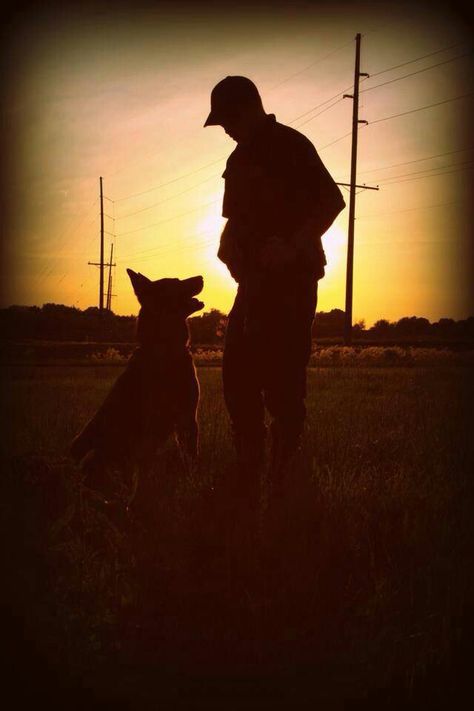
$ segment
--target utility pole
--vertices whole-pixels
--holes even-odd
[[[359,107],[359,81],[361,76],[370,76],[366,73],[360,72],[360,48],[361,36],[359,32],[355,37],[356,43],[356,47],[354,77],[354,92],[352,95],[344,94],[343,98],[353,98],[352,135],[351,162],[349,216],[346,282],[345,319],[344,328],[344,341],[346,345],[350,344],[352,340],[352,315],[353,293],[353,268],[354,246],[355,216],[355,206],[356,188],[371,189],[378,190],[378,187],[358,186],[356,182],[357,168],[357,150],[358,128],[359,123],[367,124],[369,122],[358,119]]]
[[[103,196],[103,180],[100,176],[100,265],[99,288],[99,309],[102,313],[103,309],[104,285],[104,219]]]
[[[112,267],[114,266],[112,262],[113,258],[113,250],[114,246],[111,242],[110,260],[108,265],[109,269],[108,280],[107,296],[106,301],[106,310],[111,311],[112,289]]]
[[[89,265],[98,266],[99,268],[99,310],[102,314],[104,310],[104,268],[108,266],[110,270],[109,273],[110,301],[112,296],[111,291],[111,268],[117,266],[112,263],[113,250],[111,253],[110,263],[104,264],[104,207],[103,202],[104,198],[103,191],[103,178],[100,177],[100,262],[88,262]],[[109,300],[109,293],[107,296],[107,304]]]

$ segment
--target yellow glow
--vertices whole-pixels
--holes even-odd
[[[323,237],[323,246],[326,256],[327,264],[325,270],[325,276],[330,277],[339,269],[344,259],[346,253],[347,235],[339,225],[334,223],[325,234]]]
[[[219,208],[214,208],[208,212],[203,219],[199,220],[196,225],[197,232],[206,231],[212,232],[215,235],[219,235],[227,220],[221,216],[219,212]]]
[[[217,251],[221,232],[227,220],[220,215],[220,205],[213,205],[205,217],[198,222],[196,227],[198,232],[206,231],[208,239],[203,252],[203,261],[205,265],[206,274],[213,273],[225,278],[230,276],[226,266],[217,258]]]

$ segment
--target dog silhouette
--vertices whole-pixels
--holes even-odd
[[[135,293],[140,304],[137,326],[137,347],[129,360],[125,370],[118,378],[98,411],[75,438],[70,447],[70,453],[85,473],[85,484],[107,496],[113,495],[117,480],[137,475],[141,468],[152,466],[159,450],[171,435],[175,435],[184,464],[189,469],[195,465],[198,447],[197,409],[199,398],[199,386],[189,344],[188,316],[203,308],[204,304],[194,297],[203,290],[203,277],[197,276],[182,280],[168,278],[152,281],[140,273],[127,269]]]

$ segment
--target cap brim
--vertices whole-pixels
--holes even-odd
[[[220,121],[217,117],[213,111],[211,111],[207,118],[205,124],[204,122],[204,127],[211,126],[220,125]]]

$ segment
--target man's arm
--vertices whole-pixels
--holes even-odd
[[[333,223],[336,218],[345,207],[345,203],[340,190],[324,165],[312,144],[308,141],[305,146],[306,150],[299,158],[299,167],[304,183],[303,188],[307,196],[307,202],[308,216],[301,228],[295,233],[293,241],[296,245],[304,244],[307,238],[314,237],[320,239]]]
[[[307,141],[302,145],[305,150],[298,150],[293,155],[293,168],[296,184],[300,183],[300,189],[306,194],[306,204],[304,208],[307,216],[303,222],[295,231],[288,241],[278,240],[271,241],[262,251],[262,262],[265,268],[270,269],[283,268],[296,262],[303,263],[312,268],[323,277],[326,261],[321,239],[345,206],[341,192],[319,157],[311,142]]]
[[[314,267],[324,275],[324,268],[326,261],[324,250],[322,244],[322,237],[331,226],[339,214],[345,208],[345,203],[339,190],[331,177],[330,179],[334,186],[335,190],[328,183],[328,190],[322,197],[320,203],[315,206],[314,213],[310,215],[300,228],[292,235],[291,244],[295,247],[296,253],[296,258],[315,262]]]

